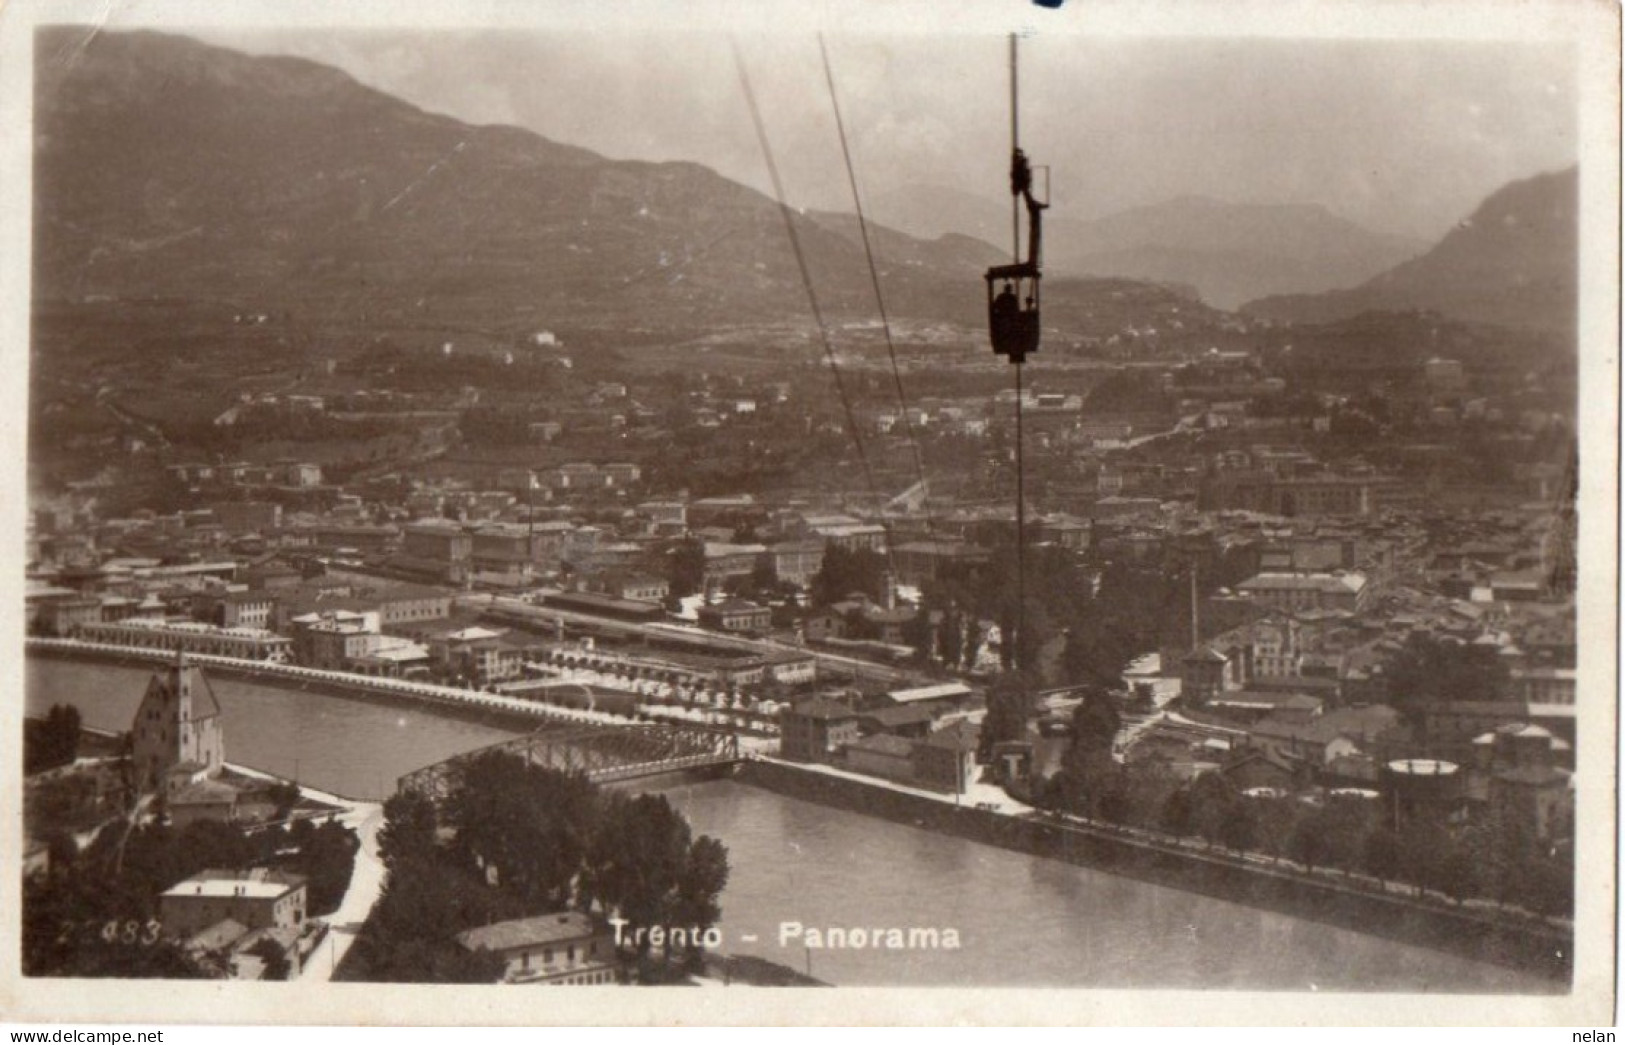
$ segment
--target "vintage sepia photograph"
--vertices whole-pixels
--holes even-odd
[[[0,11],[6,148],[0,336],[13,367],[10,470],[9,720],[0,1020],[148,1019],[171,1023],[1087,1022],[1608,1023],[1615,999],[1619,10],[1585,3],[1327,4],[1294,15],[1176,2],[1133,11],[1009,2],[945,12],[914,2],[776,12],[768,5],[561,5],[529,11],[258,5],[44,6]]]

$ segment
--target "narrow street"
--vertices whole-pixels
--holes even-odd
[[[385,870],[378,853],[377,834],[383,823],[382,805],[374,803],[345,803],[350,808],[337,819],[356,830],[360,843],[349,888],[337,909],[325,918],[331,929],[306,960],[300,979],[306,982],[325,982],[330,980],[355,940],[363,924],[381,895]]]

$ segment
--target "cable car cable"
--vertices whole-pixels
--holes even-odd
[[[1016,466],[1017,478],[1016,519],[1017,595],[1015,646],[1011,662],[1019,671],[1024,667],[1021,649],[1026,640],[1025,629],[1026,594],[1025,575],[1025,506],[1023,406],[1023,381],[1024,355],[1012,356],[1015,369]],[[1009,75],[1012,157],[1020,157],[1019,136],[1017,37],[1013,31],[1009,37]],[[1013,244],[1013,263],[1019,264],[1021,255],[1020,216],[1021,195],[1012,191]]]
[[[743,58],[736,41],[730,41],[742,88],[758,141],[762,151],[781,216],[825,353],[826,359],[845,413],[849,432],[857,451],[872,497],[878,496],[868,458],[832,345],[795,224],[792,210],[788,204],[776,163]]]
[[[855,167],[851,153],[824,36],[821,32],[818,37],[820,52],[845,165],[870,277],[882,325],[904,432],[913,454],[916,474],[924,495],[923,505],[928,531],[934,537],[936,529],[929,502],[930,492],[920,447],[914,435],[908,414],[909,406],[901,375],[891,328],[855,172]]]
[[[825,352],[826,359],[844,410],[848,431],[857,451],[871,501],[878,504],[880,497],[871,466],[842,376],[794,221],[794,216],[788,203],[746,66],[736,40],[731,40],[733,55],[755,132],[763,154],[775,195],[808,300]],[[893,584],[897,575],[889,534],[885,545],[885,555]]]

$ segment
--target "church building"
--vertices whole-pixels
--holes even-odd
[[[138,787],[144,792],[173,793],[200,782],[218,777],[225,759],[221,708],[200,666],[187,663],[183,652],[165,673],[153,674],[132,725],[132,754]]]

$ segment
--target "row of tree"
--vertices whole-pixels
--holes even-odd
[[[1110,747],[1119,725],[1109,697],[1086,699],[1073,714],[1071,743],[1059,771],[1030,797],[1038,805],[1110,823],[1182,837],[1195,837],[1227,850],[1257,852],[1310,869],[1329,868],[1366,874],[1382,881],[1403,881],[1457,899],[1480,898],[1521,905],[1544,914],[1566,916],[1572,912],[1572,856],[1566,847],[1543,844],[1516,817],[1489,815],[1455,820],[1434,816],[1395,817],[1386,804],[1363,797],[1330,795],[1315,804],[1295,798],[1266,798],[1240,794],[1221,773],[1209,772],[1183,782],[1158,763],[1122,764],[1113,760]]]
[[[702,932],[720,918],[719,900],[729,875],[726,847],[708,836],[694,837],[685,819],[660,795],[629,795],[597,788],[583,776],[532,765],[513,755],[493,751],[465,763],[441,805],[419,793],[402,793],[388,800],[378,845],[388,873],[383,892],[341,974],[348,979],[399,982],[492,982],[502,969],[489,955],[467,952],[454,941],[459,932],[491,922],[573,908],[626,919],[633,934],[638,927],[680,926]],[[646,935],[626,955],[639,961],[641,977],[654,980],[701,960],[698,949],[653,954]]]

